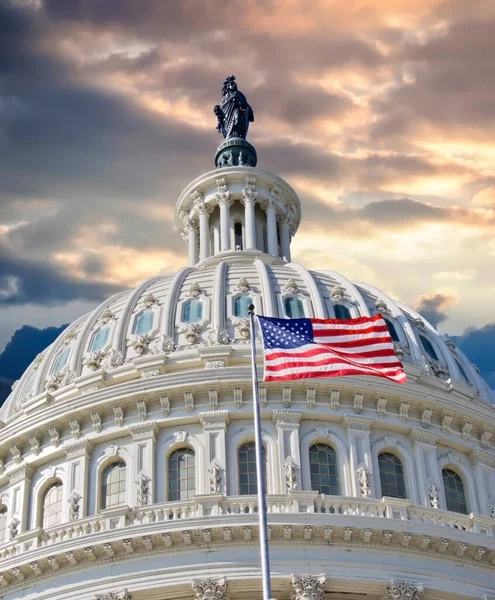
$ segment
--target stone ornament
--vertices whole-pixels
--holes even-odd
[[[181,329],[181,333],[184,333],[187,341],[190,345],[197,343],[199,337],[202,330],[201,326],[197,324],[188,324]]]
[[[382,314],[391,314],[391,312],[386,303],[382,300],[381,299],[377,299],[375,303],[375,306],[378,311]]]
[[[97,324],[105,324],[109,322],[110,320],[114,320],[117,318],[114,312],[107,308],[103,310],[98,319]]]
[[[251,287],[247,279],[248,278],[242,277],[237,283],[234,289],[239,292],[245,292],[250,291]]]
[[[234,325],[239,335],[242,342],[247,343],[250,339],[250,327],[248,319],[237,319],[234,321]],[[235,340],[238,341],[240,340]]]
[[[145,506],[149,504],[150,488],[150,478],[142,472],[136,481],[137,489],[137,505],[140,507]]]
[[[18,534],[19,533],[19,529],[20,521],[18,518],[14,517],[11,521],[8,527],[9,534],[10,540],[14,540]]]
[[[204,579],[192,579],[192,587],[195,594],[195,600],[227,600],[227,578],[225,577],[217,579],[208,578]]]
[[[285,473],[285,476],[287,491],[296,491],[298,486],[297,481],[297,474],[299,467],[293,458],[290,455],[286,460],[283,465]]]
[[[193,282],[189,287],[186,296],[192,298],[196,298],[205,293],[197,282]]]
[[[285,284],[283,288],[283,291],[288,293],[289,294],[295,294],[298,290],[298,286],[297,282],[293,279],[291,277]]]
[[[430,480],[426,482],[426,489],[428,496],[429,502],[431,507],[437,509],[439,508],[439,493],[435,482]]]
[[[72,521],[79,519],[80,513],[80,503],[82,496],[78,492],[74,491],[71,495],[68,500],[69,506],[69,520]]]
[[[386,596],[386,600],[419,600],[420,596],[422,596],[424,592],[424,588],[422,584],[414,584],[409,582],[397,583],[393,580],[391,580],[387,589]]]
[[[326,581],[326,576],[323,574],[318,576],[308,575],[299,576],[292,574],[291,577],[291,588],[292,586],[291,600],[324,600],[325,596],[325,592],[324,589]]]
[[[208,333],[206,343],[207,346],[228,345],[231,341],[227,330],[219,328],[214,328]]]
[[[67,386],[73,383],[76,376],[74,372],[67,366],[58,373],[59,374],[49,376],[45,382],[45,389],[48,393],[52,393],[63,387]]]
[[[370,473],[367,467],[363,464],[361,464],[356,471],[357,476],[358,480],[361,497],[366,498],[371,498],[371,480]]]
[[[338,285],[336,285],[332,290],[330,294],[331,298],[336,301],[339,302],[344,299],[345,295],[345,290],[342,286]]]
[[[97,594],[94,596],[94,600],[133,600],[131,594],[125,589],[121,592],[111,592],[103,594]]]
[[[216,462],[213,462],[208,471],[209,475],[210,483],[210,492],[213,494],[220,494],[221,490],[223,470],[220,464]]]

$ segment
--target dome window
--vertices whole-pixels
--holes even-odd
[[[286,314],[290,319],[297,318],[305,318],[303,303],[299,298],[293,296],[291,297],[286,297],[284,300],[284,306]]]
[[[443,469],[442,473],[446,502],[447,510],[459,513],[466,514],[468,513],[463,483],[459,475],[454,471],[450,469]]]
[[[243,248],[243,236],[242,225],[239,221],[234,224],[234,232],[235,244],[234,246],[236,250],[242,250]]]
[[[168,486],[168,497],[169,501],[176,501],[192,499],[196,492],[195,459],[195,454],[193,450],[189,448],[182,448],[171,453],[168,462],[168,475],[169,479]]]
[[[43,509],[42,524],[43,530],[58,524],[62,521],[62,503],[63,487],[62,482],[58,481],[50,486],[44,495],[43,500]]]
[[[250,304],[253,304],[253,299],[249,296],[240,296],[235,299],[234,304],[234,316],[242,318],[248,318],[248,308]]]
[[[337,464],[337,458],[335,450],[328,444],[314,444],[309,450],[309,455],[311,482],[311,490],[316,491],[320,494],[333,495],[339,495],[340,491]]]
[[[126,504],[126,474],[127,470],[125,461],[116,461],[107,466],[103,472],[102,478],[101,499],[101,509],[115,508]]]
[[[387,452],[382,452],[378,457],[379,473],[380,477],[381,491],[382,496],[386,496],[396,498],[406,498],[406,494],[405,481],[403,467],[401,460],[395,455]]]
[[[199,299],[191,299],[184,303],[183,308],[183,316],[182,321],[186,323],[196,323],[201,321],[203,313],[203,302]]]
[[[400,340],[395,327],[394,324],[387,319],[384,319],[385,322],[389,333],[391,337],[394,342],[400,342]]]
[[[336,319],[343,320],[348,320],[352,318],[351,315],[350,310],[345,306],[341,304],[335,304],[334,306],[334,310]]]
[[[258,493],[257,481],[256,458],[255,442],[246,442],[239,447],[238,452],[239,484],[239,495],[254,495]],[[262,446],[263,462],[265,473],[265,487],[267,482],[266,473],[266,450],[264,446]]]
[[[431,342],[423,335],[419,335],[420,340],[425,351],[430,357],[432,359],[436,361],[440,360],[439,359],[437,354]]]
[[[134,325],[134,329],[133,333],[137,335],[143,335],[148,333],[152,329],[154,320],[154,311],[150,310],[144,310],[137,317]]]
[[[58,355],[54,363],[52,370],[52,375],[57,375],[64,368],[67,363],[69,357],[70,351],[70,347],[65,347]]]
[[[110,327],[104,327],[99,330],[94,336],[92,340],[90,348],[90,352],[96,352],[102,350],[108,342],[110,334]]]

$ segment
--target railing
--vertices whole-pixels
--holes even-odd
[[[128,529],[148,523],[173,522],[210,517],[224,518],[228,521],[234,515],[254,514],[258,513],[258,498],[254,496],[223,497],[219,495],[197,496],[192,500],[159,504],[137,508],[121,507],[104,511],[99,514],[56,526],[45,530],[38,528],[20,534],[14,539],[0,546],[0,560],[21,554],[30,550],[114,530]],[[400,520],[430,525],[443,528],[480,534],[493,538],[495,533],[495,519],[474,514],[466,515],[412,504],[407,500],[391,498],[375,499],[355,498],[319,495],[314,492],[296,492],[286,495],[267,495],[267,506],[269,514],[313,514],[317,520],[324,515],[335,515]]]

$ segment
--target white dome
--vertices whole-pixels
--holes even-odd
[[[250,349],[246,310],[252,302],[260,315],[286,317],[343,318],[383,314],[408,377],[403,386],[375,377],[323,378],[261,384],[259,392],[266,466],[273,596],[279,600],[323,600],[326,591],[336,600],[418,599],[424,593],[424,600],[478,600],[492,593],[495,556],[495,456],[493,452],[494,409],[492,394],[465,356],[418,314],[369,285],[352,282],[333,271],[310,271],[290,259],[290,238],[297,230],[301,215],[298,196],[282,179],[258,168],[232,166],[207,173],[187,187],[177,204],[176,219],[189,246],[189,266],[174,275],[151,278],[133,290],[117,294],[67,328],[27,370],[0,411],[0,585],[4,600],[156,600],[160,598],[252,600],[260,597],[258,499],[253,484],[253,421]]]

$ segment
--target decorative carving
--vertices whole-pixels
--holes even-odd
[[[210,492],[213,494],[220,494],[222,491],[222,483],[223,469],[221,465],[217,462],[213,462],[210,467],[208,472],[210,477]]]
[[[250,338],[250,328],[249,319],[236,319],[232,321],[239,335],[241,340],[247,342]]]
[[[400,361],[403,359],[405,352],[403,347],[397,342],[393,342],[394,349],[396,356],[399,360]]]
[[[97,594],[94,596],[94,600],[132,600],[132,595],[125,589],[120,592],[111,592],[103,594]]]
[[[223,360],[206,360],[205,363],[205,369],[209,369],[208,370],[212,369],[221,368],[225,366],[225,361]]]
[[[243,404],[243,391],[241,387],[237,387],[233,388],[233,397],[236,408],[241,408]]]
[[[184,396],[185,408],[187,412],[191,413],[194,409],[194,397],[192,392],[184,392]]]
[[[265,387],[260,386],[258,389],[259,397],[259,404],[261,408],[265,407],[267,404],[267,388]]]
[[[29,440],[33,454],[38,455],[41,451],[41,442],[39,437],[35,435],[34,435],[29,438]]]
[[[168,395],[164,395],[159,397],[159,401],[161,406],[163,416],[169,416],[169,415],[171,411],[171,405],[170,400]]]
[[[81,428],[78,419],[73,419],[69,420],[69,425],[71,430],[71,434],[74,439],[79,439],[81,435]]]
[[[116,319],[116,315],[109,309],[111,308],[105,308],[100,315],[98,319],[97,324],[101,324],[99,323],[105,324],[109,322],[110,320],[114,320]]]
[[[387,600],[419,600],[420,596],[424,594],[424,588],[422,584],[415,584],[408,582],[397,583],[392,579],[387,589]]]
[[[338,285],[335,285],[330,294],[331,299],[337,302],[339,302],[343,300],[345,296],[346,291],[342,286]]]
[[[441,426],[442,432],[446,435],[448,435],[451,431],[451,426],[453,415],[449,413],[445,413],[442,415]]]
[[[391,314],[391,312],[386,303],[381,299],[377,299],[375,303],[375,308],[376,306],[377,311],[383,314]]]
[[[282,390],[282,403],[285,408],[289,408],[291,406],[292,402],[292,388],[290,387],[283,387]]]
[[[86,367],[92,371],[96,371],[101,367],[103,359],[107,355],[101,351],[95,351],[97,352],[92,352],[88,354],[85,358],[85,363]]]
[[[48,429],[48,432],[50,436],[50,440],[52,444],[53,445],[57,447],[60,445],[60,433],[58,428],[54,426]]]
[[[316,400],[316,388],[306,388],[306,402],[308,409],[313,409],[315,408]]]
[[[408,416],[410,405],[409,403],[405,401],[401,401],[399,407],[399,419],[403,422],[405,422],[408,418]]]
[[[364,395],[365,394],[356,392],[355,394],[354,392],[353,403],[354,411],[356,414],[360,414],[363,410],[363,407]]]
[[[358,479],[359,486],[361,497],[366,498],[371,498],[371,480],[370,473],[367,467],[363,464],[361,464],[356,471]]]
[[[480,436],[480,445],[484,448],[488,448],[490,444],[490,442],[492,435],[492,431],[484,428]]]
[[[45,389],[48,393],[52,393],[56,391],[60,388],[70,385],[74,381],[75,377],[75,373],[66,365],[57,375],[52,375],[47,378],[45,382]]]
[[[150,478],[142,472],[136,481],[137,489],[137,506],[146,506],[149,504],[150,488]]]
[[[345,415],[343,420],[343,424],[346,429],[365,431],[369,431],[371,423],[372,423],[372,419],[365,417],[359,417],[352,415]]]
[[[136,399],[136,404],[138,417],[141,421],[145,421],[147,418],[147,407],[146,400],[144,399],[138,399],[137,401]]]
[[[239,280],[234,289],[239,292],[245,292],[250,291],[251,287],[247,279],[247,278],[244,277]]]
[[[285,284],[283,288],[283,291],[289,294],[294,294],[298,292],[298,286],[297,282],[293,279],[291,277]]]
[[[74,491],[70,496],[68,500],[69,506],[69,520],[72,521],[79,519],[80,513],[80,503],[82,496],[78,492]]]
[[[340,399],[340,390],[331,390],[330,393],[329,400],[330,408],[335,411],[339,409]]]
[[[464,421],[461,427],[461,435],[462,439],[466,442],[469,442],[471,438],[471,431],[473,426],[472,422]]]
[[[142,297],[141,302],[143,307],[148,309],[153,306],[159,304],[158,300],[157,299],[152,293],[149,293]]]
[[[113,407],[114,418],[117,425],[121,427],[124,423],[124,416],[123,407],[120,405]]]
[[[227,330],[219,328],[213,328],[208,334],[206,344],[208,346],[224,345],[228,345],[231,341],[228,334]]]
[[[396,438],[392,436],[387,434],[384,438],[384,441],[386,445],[386,447],[392,448],[396,448],[397,446],[397,440]]]
[[[153,339],[148,345],[148,353],[154,355],[167,354],[172,352],[177,348],[172,337],[161,334]]]
[[[439,507],[439,493],[436,485],[434,481],[428,480],[426,483],[426,489],[428,496],[429,502],[431,507],[438,509]]]
[[[77,331],[72,330],[68,331],[67,331],[63,337],[62,344],[66,346],[67,345],[68,345],[72,342],[77,339],[78,335]]]
[[[124,360],[122,352],[118,351],[111,347],[107,352],[102,360],[101,364],[105,371],[107,372],[117,368],[123,365],[125,361]]]
[[[205,429],[225,429],[226,425],[229,421],[229,411],[214,411],[216,412],[199,413],[199,419],[201,426]]]
[[[100,433],[102,429],[102,421],[101,416],[99,412],[94,412],[90,414],[91,418],[91,419],[94,431],[97,433]]]
[[[299,467],[293,458],[290,455],[285,461],[283,465],[285,472],[285,476],[287,491],[294,491],[298,488],[297,479],[297,474]]]
[[[428,428],[431,424],[432,409],[427,407],[424,407],[421,413],[421,423],[424,428]]]
[[[186,431],[182,430],[178,430],[173,433],[176,443],[183,443],[186,441],[188,434]]]
[[[196,298],[205,293],[201,288],[200,284],[197,282],[193,282],[189,287],[186,296],[192,298]]]
[[[197,343],[200,334],[202,330],[201,325],[196,323],[192,324],[188,324],[181,328],[181,332],[185,334],[186,339],[189,344],[193,344]]]
[[[310,575],[306,575],[298,576],[292,573],[291,578],[291,588],[292,586],[291,600],[324,600],[325,596],[324,586],[326,582],[326,578],[324,574],[318,576]]]
[[[16,464],[18,464],[22,461],[23,455],[23,449],[17,442],[10,447],[10,452],[12,455],[13,459]]]
[[[302,416],[302,412],[295,410],[274,410],[272,413],[272,421],[278,425],[297,425],[301,422]]]
[[[8,528],[10,540],[13,540],[18,535],[19,531],[20,520],[18,518],[14,517],[10,522],[8,526]]]
[[[148,349],[148,347],[152,340],[151,336],[145,334],[142,335],[132,336],[131,340],[132,346],[137,354],[140,356],[146,353]]]
[[[215,389],[211,389],[213,390],[208,390],[208,400],[210,404],[210,408],[214,410],[216,410],[218,406],[218,391]]]
[[[377,397],[377,416],[382,417],[386,416],[386,412],[387,398],[385,397],[381,396]]]
[[[195,594],[195,600],[227,600],[227,577],[223,577],[218,579],[213,579],[209,578],[203,579],[192,579],[192,587]]]

